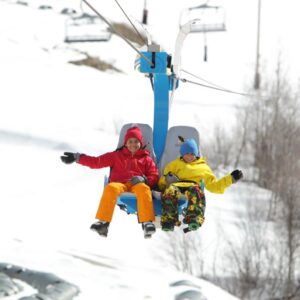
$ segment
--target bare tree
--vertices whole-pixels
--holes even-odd
[[[233,280],[222,283],[222,286],[242,299],[261,299],[261,296],[268,294],[268,290],[271,286],[274,288],[278,270],[275,266],[279,266],[280,264],[276,251],[276,243],[271,243],[272,237],[271,233],[275,233],[272,227],[274,225],[267,222],[267,215],[266,211],[261,209],[261,200],[255,197],[255,192],[253,197],[246,207],[246,216],[236,224],[238,231],[238,236],[229,236],[225,232],[223,233],[226,238],[227,246],[227,250],[224,254],[226,259],[222,261],[229,272],[229,276]]]
[[[225,130],[225,128],[218,123],[213,129],[213,134],[211,138],[206,137],[201,143],[203,151],[203,155],[209,154],[207,158],[210,160],[210,166],[215,170],[226,168],[233,164],[234,159],[235,155],[234,147],[233,136],[231,132],[233,130]]]
[[[247,152],[246,148],[247,148],[248,143],[248,139],[250,126],[250,118],[251,112],[250,108],[246,106],[247,107],[238,108],[237,111],[237,117],[238,121],[234,135],[234,140],[236,144],[236,148],[235,146],[236,151],[233,153],[235,156],[234,164],[234,168],[236,168],[240,165],[241,159],[243,156],[243,166],[248,165],[249,161],[248,160],[249,156],[246,155],[242,156],[245,151],[246,154]],[[249,162],[252,163],[252,161]]]
[[[220,167],[235,167],[239,165],[246,170],[246,176],[259,186],[269,192],[270,197],[265,202],[253,192],[247,210],[246,218],[239,221],[236,225],[240,237],[226,237],[227,247],[220,258],[220,252],[216,256],[216,260],[213,266],[207,266],[201,252],[201,242],[198,235],[185,235],[180,232],[168,236],[167,247],[174,268],[201,277],[208,277],[207,273],[215,275],[209,279],[242,299],[289,300],[300,299],[300,222],[300,183],[300,91],[295,93],[282,73],[282,67],[279,60],[274,80],[270,80],[263,88],[264,97],[257,97],[240,107],[238,112],[239,126],[230,135],[222,128],[216,127],[213,138],[210,142],[204,141],[204,154],[209,152],[213,160],[210,164],[214,170]],[[253,175],[249,176],[248,169],[254,169]],[[228,278],[222,277],[225,269]],[[221,265],[220,260],[225,264]]]
[[[246,223],[243,228],[244,236],[242,246],[238,247],[235,241],[228,242],[230,251],[229,259],[235,266],[236,271],[234,275],[237,280],[232,292],[244,299],[298,299],[300,290],[299,275],[296,270],[300,268],[299,260],[300,252],[300,226],[299,222],[300,208],[300,190],[299,186],[300,170],[300,128],[299,93],[295,93],[282,74],[281,65],[279,61],[275,81],[270,81],[265,88],[268,97],[255,99],[242,109],[244,114],[248,116],[244,121],[245,135],[242,140],[243,149],[250,150],[253,154],[253,162],[258,174],[256,182],[262,187],[266,188],[272,192],[272,196],[269,201],[268,218],[264,220],[265,224],[272,225],[269,230],[273,237],[272,241],[266,240],[267,235],[259,237],[256,225],[262,226],[261,222],[253,222],[248,218],[250,229]],[[244,158],[245,154],[240,152],[239,158]],[[245,147],[249,144],[250,148]]]
[[[169,234],[167,233],[165,234],[163,240],[159,242],[165,244],[163,255],[165,261],[168,257],[168,265],[171,265],[175,270],[179,271],[199,277],[202,277],[204,273],[204,260],[202,256],[202,251],[201,234],[198,232],[193,232],[188,234],[184,234],[181,230],[176,230]]]

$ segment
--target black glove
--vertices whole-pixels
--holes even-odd
[[[144,183],[146,182],[145,177],[141,176],[133,176],[130,181],[131,184],[134,185],[138,184],[139,183]]]
[[[79,160],[80,154],[78,153],[64,152],[64,156],[61,156],[62,163],[63,162],[67,164],[70,164],[74,162]]]
[[[241,179],[243,178],[243,174],[241,170],[233,170],[235,171],[231,172],[232,180],[233,183],[235,183]]]
[[[175,183],[179,181],[179,178],[171,172],[169,172],[166,176],[165,174],[165,178],[167,186],[168,186],[173,183]]]

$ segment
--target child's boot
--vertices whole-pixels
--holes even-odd
[[[174,224],[175,226],[174,222],[170,221],[164,221],[166,222],[161,222],[161,229],[164,231],[174,231]]]
[[[194,231],[198,229],[200,226],[200,224],[196,221],[198,220],[192,219],[188,225],[188,227],[190,231]]]
[[[186,216],[183,220],[183,223],[188,225],[189,226],[183,229],[184,233],[188,233],[187,232],[198,230],[201,225],[196,218],[186,218]]]
[[[154,234],[156,231],[155,225],[151,222],[143,222],[142,224],[142,228],[144,232],[144,238],[151,238],[152,234]]]
[[[111,223],[103,221],[102,221],[99,221],[95,222],[95,223],[91,225],[90,229],[97,232],[100,236],[107,237],[109,224]]]

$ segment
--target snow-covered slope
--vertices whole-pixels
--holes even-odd
[[[88,300],[101,296],[107,299],[174,299],[174,294],[190,289],[186,285],[170,286],[175,281],[188,280],[199,286],[203,295],[209,300],[234,298],[211,284],[167,269],[163,261],[153,258],[160,240],[166,234],[160,231],[150,240],[144,240],[141,228],[137,223],[135,216],[128,216],[116,208],[108,239],[102,239],[88,229],[93,221],[103,186],[103,176],[108,170],[92,170],[75,165],[67,166],[62,164],[59,158],[63,151],[69,150],[92,154],[100,154],[115,148],[120,127],[123,123],[132,122],[152,123],[152,92],[148,80],[133,70],[133,62],[136,54],[114,35],[109,43],[78,45],[79,49],[90,53],[115,64],[126,73],[122,74],[112,72],[104,73],[89,68],[70,65],[67,61],[82,57],[72,47],[63,43],[65,16],[58,14],[59,8],[49,11],[37,10],[38,1],[30,1],[28,6],[19,5],[12,1],[0,1],[0,45],[1,49],[0,64],[0,183],[0,234],[1,238],[0,260],[32,269],[53,273],[79,286],[81,293],[77,298]],[[178,90],[170,118],[170,125],[185,124],[206,130],[217,120],[227,124],[232,121],[233,110],[237,97],[222,96],[190,86]],[[244,212],[244,207],[241,203],[240,195],[244,195],[243,200],[248,202],[249,187],[243,184],[233,187],[225,196],[208,195],[207,221],[201,231],[206,260],[212,260],[216,247],[223,243],[216,235],[216,223],[222,221],[229,225],[236,219],[234,210]],[[214,70],[220,70],[216,62],[202,67],[206,73],[212,75]],[[229,88],[241,88],[241,80],[236,86],[232,84],[237,76],[240,80],[243,76],[237,75],[234,66]],[[159,36],[154,20],[149,29]],[[32,289],[26,286],[23,295],[32,293]],[[186,60],[187,66],[193,65],[193,60]],[[165,39],[165,48],[172,42]],[[21,295],[4,299],[18,299]],[[171,15],[170,20],[175,20],[177,16]],[[167,29],[161,32],[166,38]],[[156,17],[161,23],[160,12]],[[176,36],[171,32],[169,39]]]
[[[1,259],[25,267],[43,272],[50,272],[79,287],[80,293],[75,299],[82,299],[87,300],[99,297],[111,300],[122,299],[134,300],[149,299],[165,300],[170,299],[174,299],[175,296],[184,292],[197,292],[198,298],[189,298],[187,299],[205,299],[210,300],[217,299],[232,300],[237,299],[217,287],[205,281],[183,274],[164,269],[160,269],[154,266],[146,266],[133,260],[125,259],[115,258],[110,255],[104,255],[102,251],[95,251],[95,247],[89,252],[78,250],[55,250],[47,246],[43,246],[39,243],[30,242],[26,244],[20,241],[13,240],[5,243],[4,249],[1,249]],[[33,294],[33,289],[23,283],[23,292],[14,296],[3,298],[7,300],[20,299],[20,296],[30,295]]]

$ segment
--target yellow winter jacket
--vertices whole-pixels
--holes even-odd
[[[232,183],[232,178],[230,174],[227,175],[218,180],[210,168],[206,163],[205,157],[201,157],[190,163],[186,163],[180,156],[178,158],[172,161],[165,167],[164,171],[163,176],[160,177],[158,185],[161,190],[164,190],[166,187],[166,183],[165,176],[170,172],[177,176],[181,181],[187,180],[189,181],[193,181],[201,185],[201,181],[203,178],[205,188],[209,191],[213,193],[217,193],[222,194],[228,186],[229,187]],[[183,186],[183,183],[176,183],[176,185]],[[188,182],[187,185],[191,185]]]

